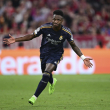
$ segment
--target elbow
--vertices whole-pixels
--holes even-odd
[[[34,36],[33,35],[29,35],[28,40],[32,40]]]
[[[32,38],[28,39],[30,40],[34,39]]]

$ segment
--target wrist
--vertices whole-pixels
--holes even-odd
[[[15,41],[16,43],[16,38]]]
[[[17,39],[15,37],[15,42],[17,42]]]
[[[86,57],[84,55],[81,55],[80,57],[83,61]]]

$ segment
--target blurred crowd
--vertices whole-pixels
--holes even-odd
[[[0,35],[1,33],[2,37],[7,38],[9,37],[8,34],[15,35],[16,37],[22,34],[22,35],[26,34],[31,33],[38,27],[45,23],[50,22],[51,22],[53,13],[53,11],[57,9],[61,9],[64,13],[65,17],[63,24],[64,25],[70,28],[73,34],[73,35],[78,36],[90,35],[95,36],[99,35],[109,36],[108,38],[107,36],[107,41],[109,45],[108,47],[110,48],[110,0],[0,0]],[[66,46],[64,47],[68,47],[68,44],[66,43],[65,42]],[[93,45],[92,47],[95,47],[95,43]],[[0,42],[0,48],[2,44]],[[40,38],[38,42],[41,40]],[[31,42],[30,45],[32,44]]]
[[[65,17],[64,25],[70,28],[73,34],[78,35],[90,34],[93,35],[100,34],[105,35],[110,35],[110,0],[0,0],[0,33],[4,34],[9,33],[14,33],[18,34],[20,33],[22,34],[29,33],[33,32],[36,28],[44,23],[49,22],[51,22],[52,16],[52,12],[57,9],[60,9],[64,11]]]

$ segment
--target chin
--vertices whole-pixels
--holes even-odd
[[[52,25],[55,27],[59,27],[59,25]]]

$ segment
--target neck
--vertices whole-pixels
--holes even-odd
[[[61,29],[61,25],[58,27],[54,27],[53,25],[53,30],[55,31],[59,31]]]

